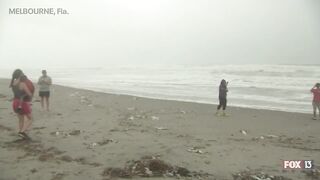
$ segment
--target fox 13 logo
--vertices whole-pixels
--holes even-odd
[[[286,169],[312,169],[314,165],[313,166],[313,161],[311,160],[284,160],[283,163],[283,168]]]

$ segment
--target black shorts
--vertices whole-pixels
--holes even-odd
[[[39,91],[39,96],[42,97],[50,97],[50,92],[48,91]]]

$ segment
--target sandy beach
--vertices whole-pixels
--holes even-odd
[[[216,105],[152,99],[123,95],[108,94],[54,85],[52,91],[50,112],[41,111],[39,99],[36,94],[32,103],[34,121],[29,134],[32,140],[28,141],[21,140],[17,135],[18,120],[11,107],[12,92],[8,87],[9,81],[3,78],[0,82],[0,180],[31,179],[50,179],[54,180],[65,179],[111,179],[128,177],[134,179],[141,179],[143,175],[153,179],[213,179],[224,180],[257,176],[261,173],[277,176],[278,179],[303,179],[320,178],[319,173],[299,170],[284,170],[282,166],[283,160],[312,160],[319,170],[320,156],[320,120],[311,120],[311,114],[294,113],[233,107],[228,108],[229,117],[214,116]],[[143,170],[139,170],[140,165]]]

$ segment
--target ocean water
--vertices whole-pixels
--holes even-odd
[[[154,66],[112,66],[92,68],[48,68],[48,74],[52,77],[55,84],[57,84],[103,92],[118,94],[124,94],[161,99],[167,99],[187,101],[214,104],[218,104],[218,89],[221,79],[225,79],[229,82],[228,105],[233,106],[286,111],[295,112],[310,113],[312,109],[311,101],[312,97],[310,90],[315,83],[320,81],[320,66],[316,65],[214,65],[202,66],[178,65],[164,66],[156,65]],[[32,69],[22,69],[32,80],[36,80],[41,74],[41,69],[36,68]],[[9,79],[14,69],[0,69],[0,77]]]

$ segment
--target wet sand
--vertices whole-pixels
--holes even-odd
[[[311,114],[293,113],[232,107],[228,109],[229,117],[215,116],[216,105],[152,99],[123,95],[108,94],[54,85],[51,98],[51,112],[41,111],[39,99],[36,95],[32,104],[34,119],[32,127],[29,133],[33,141],[21,140],[17,135],[18,120],[11,108],[12,93],[8,86],[9,80],[1,79],[0,84],[0,179],[50,179],[54,180],[65,179],[113,179],[118,176],[139,179],[143,176],[150,176],[154,179],[168,179],[172,178],[193,179],[233,179],[241,172],[246,171],[249,175],[263,173],[295,179],[308,179],[306,173],[299,170],[282,170],[282,160],[313,160],[318,169],[320,162],[320,120],[311,120]],[[138,173],[138,166],[143,168]],[[318,174],[312,176],[319,178]]]

